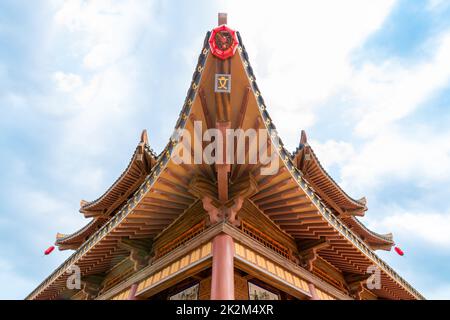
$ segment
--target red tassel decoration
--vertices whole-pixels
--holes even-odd
[[[55,248],[54,246],[51,246],[45,250],[44,253],[45,255],[49,255]]]
[[[405,255],[404,254],[404,253],[399,247],[395,247],[394,249],[397,253],[398,254],[401,256]]]

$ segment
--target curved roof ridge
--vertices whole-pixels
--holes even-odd
[[[356,245],[367,258],[378,264],[386,273],[390,277],[409,293],[410,295],[419,299],[424,299],[424,297],[410,284],[369,248],[369,246],[354,232],[338,217],[330,210],[325,202],[321,201],[319,196],[311,186],[309,182],[305,179],[304,174],[296,165],[291,153],[287,151],[281,139],[278,134],[270,116],[267,111],[265,103],[259,91],[253,71],[248,60],[248,55],[243,44],[239,31],[237,34],[241,48],[239,51],[245,63],[247,73],[251,80],[252,86],[254,93],[257,98],[257,102],[263,122],[271,137],[275,136],[276,140],[280,143],[278,152],[283,164],[287,167],[288,171],[298,184],[311,198],[316,205],[323,217],[335,227],[335,229],[352,242],[356,239],[358,244]]]
[[[380,239],[381,240],[391,243],[393,246],[394,244],[393,235],[392,233],[382,234],[373,231],[363,224],[360,220],[353,216],[351,216],[350,219],[356,222],[359,226],[365,230],[373,236]]]
[[[102,200],[105,200],[111,193],[114,189],[119,187],[119,185],[131,170],[133,165],[136,161],[141,160],[146,161],[143,159],[138,159],[138,154],[145,154],[149,158],[152,166],[156,162],[157,158],[155,153],[148,143],[147,133],[144,129],[141,135],[141,140],[134,152],[126,168],[122,173],[102,195],[96,199],[92,201],[87,202],[82,200],[81,206],[79,211],[84,214],[90,211],[94,211],[96,205],[100,204]],[[145,175],[147,175],[150,170],[145,164],[144,167]]]
[[[61,247],[67,244],[74,244],[78,243],[77,238],[82,237],[81,243],[84,239],[84,238],[88,237],[93,233],[89,232],[94,228],[95,229],[102,226],[108,219],[103,219],[98,217],[93,219],[84,226],[78,230],[70,234],[57,233],[56,238],[55,245],[59,247],[61,250],[65,250]],[[74,240],[74,243],[70,242]]]
[[[331,176],[326,170],[318,158],[312,147],[309,144],[306,139],[306,135],[304,130],[302,130],[302,138],[299,145],[296,150],[292,155],[292,159],[294,159],[298,156],[300,156],[300,152],[308,148],[313,159],[317,164],[319,168],[324,174],[327,179],[334,185],[334,187],[338,189],[346,199],[352,203],[365,211],[367,210],[367,201],[365,197],[357,200],[350,196]]]
[[[57,279],[65,273],[67,268],[77,261],[83,254],[83,248],[88,248],[98,242],[106,235],[108,231],[118,225],[133,208],[136,202],[135,200],[141,197],[146,192],[147,192],[162,172],[162,167],[166,166],[170,159],[171,152],[178,141],[178,137],[172,136],[161,153],[158,156],[155,163],[146,177],[137,190],[133,195],[134,199],[127,200],[118,210],[114,218],[110,219],[102,226],[92,234],[89,237],[84,243],[64,261],[48,276],[30,293],[29,293],[25,299],[30,300],[35,298],[53,283]],[[208,44],[208,40],[211,33],[207,31],[203,44],[202,51],[199,56],[196,69],[193,75],[191,83],[175,126],[175,130],[182,128],[186,125],[186,119],[188,119],[194,99],[197,94],[198,85],[200,81],[206,60],[209,53]]]

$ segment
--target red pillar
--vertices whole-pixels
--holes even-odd
[[[129,292],[128,300],[136,300],[136,297],[135,297],[138,285],[139,284],[133,284],[131,287],[130,294]]]
[[[213,239],[212,248],[212,272],[211,295],[211,300],[234,300],[234,241],[228,234],[219,234]]]
[[[309,283],[308,284],[309,290],[311,294],[311,300],[321,300],[317,293],[316,289],[314,285],[315,284]]]

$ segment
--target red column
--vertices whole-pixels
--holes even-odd
[[[127,300],[136,300],[136,297],[135,297],[138,285],[137,284],[133,284],[131,287],[131,289]]]
[[[211,300],[234,300],[234,241],[229,235],[223,234],[219,234],[213,239],[212,248],[212,272],[211,295]]]
[[[308,284],[309,290],[311,294],[311,300],[321,300],[317,293],[316,289],[314,285],[315,284],[309,283]]]

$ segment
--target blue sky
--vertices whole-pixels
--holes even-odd
[[[78,213],[79,201],[95,199],[112,183],[126,166],[144,128],[148,128],[150,145],[159,153],[168,140],[183,102],[205,33],[215,25],[218,11],[229,12],[229,25],[241,32],[269,110],[285,143],[292,150],[296,148],[302,128],[307,130],[310,143],[330,173],[355,198],[367,196],[369,209],[363,221],[378,232],[394,232],[394,238],[406,255],[401,257],[392,252],[380,252],[381,256],[428,298],[450,299],[450,6],[447,1],[352,0],[348,1],[298,1],[278,3],[271,1],[173,1],[53,0],[34,2],[23,0],[1,0],[0,9],[0,299],[22,299],[71,253],[57,251],[44,258],[43,251],[54,242],[56,232],[70,233],[88,222]]]

